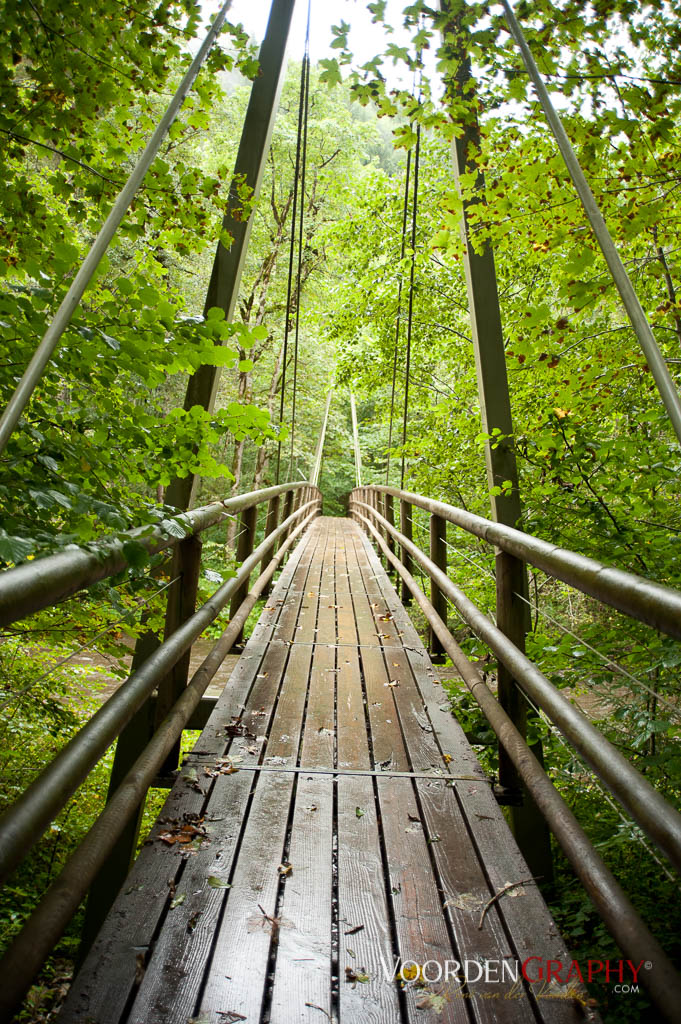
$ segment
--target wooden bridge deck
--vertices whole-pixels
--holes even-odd
[[[518,886],[482,910],[501,888],[530,876],[464,733],[452,718],[424,647],[363,533],[349,520],[323,518],[316,520],[291,557],[234,672],[168,800],[71,991],[61,1022],[223,1024],[231,1022],[393,1024],[397,1022],[563,1022],[585,1020],[578,1003],[551,987],[509,981],[516,964],[530,958],[570,960],[534,882]],[[450,962],[450,980],[403,987],[391,979],[396,956],[423,964],[432,979]],[[461,987],[453,977],[454,961],[469,962],[469,985]],[[431,779],[398,776],[402,772],[429,774]]]

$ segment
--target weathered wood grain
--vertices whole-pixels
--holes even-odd
[[[493,904],[479,928],[482,907],[506,883],[530,877],[489,784],[455,719],[421,641],[368,541],[352,521],[318,519],[292,554],[207,725],[184,766],[153,831],[71,991],[60,1024],[216,1024],[243,1019],[250,1024],[323,1024],[325,1017],[346,1024],[574,1024],[583,1017],[568,1000],[542,999],[541,990],[523,983],[504,999],[510,985],[481,980],[464,988],[453,978],[421,987],[394,980],[400,958],[435,967],[465,961],[514,962],[532,956],[567,960],[566,950],[534,882]],[[157,838],[187,814],[202,818],[208,836],[190,852]],[[334,776],[335,768],[379,769],[378,777]],[[433,781],[389,777],[400,769],[434,773]],[[294,765],[330,769],[326,776],[284,772]],[[283,770],[275,772],[248,771],[259,764]]]

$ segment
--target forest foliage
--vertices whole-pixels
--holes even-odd
[[[372,19],[386,27],[384,52],[361,65],[352,57],[350,24],[339,17],[328,56],[312,69],[301,281],[298,416],[292,437],[290,365],[283,423],[278,420],[285,322],[296,315],[298,299],[286,308],[299,69],[293,61],[285,84],[234,323],[202,309],[250,86],[258,71],[256,48],[239,26],[229,26],[209,59],[0,462],[0,560],[7,566],[168,516],[163,491],[175,476],[201,475],[200,502],[273,483],[277,444],[282,443],[283,478],[304,478],[310,470],[327,389],[335,387],[321,483],[328,512],[340,514],[352,482],[348,393],[357,398],[366,482],[385,482],[391,432],[389,482],[398,484],[403,459],[406,487],[488,516],[489,502],[460,236],[462,204],[476,200],[469,219],[474,245],[492,244],[496,257],[525,530],[672,586],[681,584],[680,452],[654,384],[497,6],[452,1],[446,16],[421,1],[404,7],[391,34],[392,4],[368,3]],[[0,240],[0,389],[4,406],[88,247],[190,59],[188,45],[200,29],[199,9],[189,0],[58,4],[4,0],[0,59],[0,170],[3,182]],[[681,378],[680,219],[681,28],[670,3],[626,0],[521,0],[515,8],[675,380]],[[672,801],[680,800],[679,645],[584,598],[537,572],[531,575],[531,653],[555,683],[583,702],[611,738]],[[116,624],[97,644],[118,659],[138,627],[141,602],[157,594],[151,566],[142,557],[123,576],[7,635],[0,652],[10,710],[0,735],[15,759],[3,768],[3,798],[8,801],[90,710],[89,697],[74,699],[68,671],[42,673],[55,659]],[[544,724],[540,726],[560,787],[588,820],[599,846],[638,891],[639,904],[649,917],[670,884],[631,823],[616,817],[581,766]],[[451,572],[485,611],[495,606],[492,553],[466,535],[449,532]],[[484,203],[474,174],[454,182],[449,147],[463,120],[480,120]],[[576,943],[592,948],[602,929],[579,889],[564,875],[561,922]],[[224,368],[215,412],[181,409],[187,374],[206,361]],[[406,152],[412,164],[419,125],[420,153],[416,244],[402,257]],[[203,589],[233,568],[234,530],[213,542]],[[475,89],[443,101],[443,87],[456,73],[461,45],[472,59]],[[413,271],[410,372],[405,446],[402,431],[408,282]],[[492,675],[494,667],[478,641],[452,619],[462,645]],[[485,728],[459,689],[453,703],[473,731]],[[26,909],[22,885],[3,922],[11,934]],[[92,817],[86,799],[72,814],[74,840]],[[62,850],[44,846],[40,871],[49,876]]]

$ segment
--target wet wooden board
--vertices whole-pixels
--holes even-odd
[[[584,1019],[569,1000],[543,1000],[522,981],[506,999],[511,985],[490,978],[463,986],[454,978],[402,985],[393,976],[404,960],[443,969],[459,962],[514,962],[532,956],[568,960],[560,938],[533,881],[491,905],[480,928],[481,910],[505,883],[530,877],[486,779],[437,682],[428,655],[368,541],[350,520],[322,518],[313,524],[293,553],[202,735],[185,762],[161,815],[74,985],[59,1020],[81,1024],[220,1024],[244,1020],[252,1024],[482,1024],[541,1021],[575,1022]],[[170,840],[188,816],[195,815],[206,834],[191,850]],[[397,771],[427,772],[432,780],[393,777]],[[376,777],[333,773],[374,769]],[[292,767],[321,769],[321,774],[292,773]],[[248,771],[259,764],[274,771]]]

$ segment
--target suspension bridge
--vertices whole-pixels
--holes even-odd
[[[679,1020],[681,981],[669,959],[552,783],[539,749],[525,742],[525,697],[544,713],[676,871],[681,867],[681,816],[524,653],[528,564],[665,635],[681,640],[681,593],[522,532],[493,256],[468,246],[466,269],[484,429],[505,439],[485,450],[493,506],[491,520],[398,487],[364,483],[354,405],[355,482],[345,518],[324,517],[319,484],[331,395],[327,398],[310,480],[287,482],[194,509],[195,477],[176,480],[167,495],[178,515],[130,536],[150,554],[170,554],[164,636],[144,632],[137,644],[129,677],[6,812],[0,824],[0,878],[8,879],[115,740],[116,751],[106,806],[2,959],[1,1014],[8,1020],[85,897],[87,901],[82,962],[59,1018],[62,1024],[282,1022],[573,1022],[600,1019],[584,988],[606,965],[573,961],[541,895],[541,884],[551,880],[550,833],[555,837],[622,952],[621,977],[645,986],[662,1019]],[[126,569],[126,539],[119,536],[13,567],[0,575],[0,624],[6,627]],[[225,4],[38,349],[0,423],[0,447],[5,445],[221,27]],[[510,8],[505,5],[510,25],[679,437],[679,397]],[[234,172],[258,192],[280,89],[293,0],[274,0]],[[448,531],[463,530],[494,549],[497,603],[495,623],[475,606],[447,572]],[[447,654],[499,740],[499,778],[484,773],[444,694],[433,660]],[[197,608],[203,534],[238,516],[237,574]],[[206,303],[233,315],[250,227],[237,215],[225,223],[235,240],[229,251],[219,245]],[[498,661],[496,693],[458,645],[447,624],[449,601]],[[261,597],[265,606],[219,699],[204,696],[227,654],[242,643],[245,622]],[[143,803],[150,785],[168,787],[167,800],[139,855],[135,857]],[[217,369],[203,366],[189,381],[185,405],[213,408]],[[230,623],[190,679],[191,646],[227,607]],[[472,124],[455,143],[454,173],[465,173],[478,129]],[[405,606],[417,605],[428,623],[427,646],[413,625]],[[200,738],[180,764],[180,739],[185,729],[201,729]],[[414,541],[416,511],[430,524],[427,551]],[[309,55],[301,75],[301,113],[309,97]],[[304,174],[304,140],[295,165]],[[460,62],[459,85],[471,72]],[[289,283],[296,276],[292,244]]]

